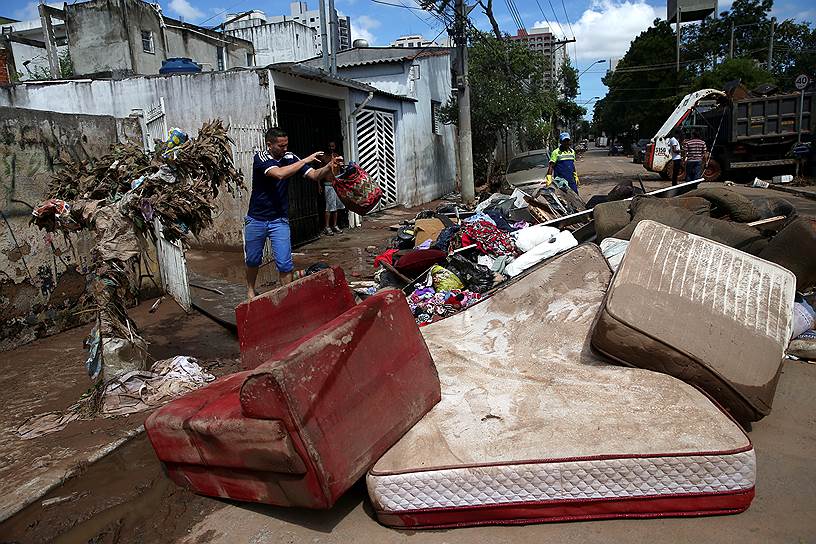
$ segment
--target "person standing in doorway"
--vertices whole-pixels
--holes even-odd
[[[343,159],[339,155],[330,159],[326,165],[316,170],[309,165],[322,157],[324,152],[316,152],[303,159],[288,151],[288,134],[277,127],[268,129],[265,135],[266,149],[259,151],[254,157],[251,194],[248,212],[245,218],[244,236],[247,294],[250,299],[255,296],[255,285],[258,269],[261,263],[266,239],[270,239],[281,285],[291,283],[293,266],[291,247],[291,237],[288,214],[288,197],[289,179],[297,173],[309,180],[321,183],[327,178],[332,179],[339,171]]]
[[[673,186],[677,184],[679,173],[682,163],[681,148],[679,140],[681,137],[681,132],[678,128],[668,140],[667,143],[672,162],[672,184]]]
[[[345,209],[334,188],[331,178],[325,178],[322,183],[319,191],[323,193],[325,201],[324,224],[323,234],[327,236],[332,236],[336,233],[339,234],[343,231],[337,226],[338,211]],[[332,160],[339,155],[337,152],[337,146],[335,141],[330,141],[328,145],[328,152],[323,155],[320,162],[326,165]]]
[[[703,169],[702,165],[707,158],[707,147],[705,142],[700,138],[700,134],[698,130],[694,130],[692,134],[692,138],[685,141],[683,145],[685,160],[686,181],[692,181],[702,178]]]
[[[578,194],[578,176],[575,167],[575,152],[571,147],[570,133],[562,132],[559,137],[560,143],[559,147],[551,153],[546,180],[548,188],[554,181],[557,186],[565,189],[568,188]]]

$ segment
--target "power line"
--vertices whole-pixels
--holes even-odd
[[[572,34],[572,37],[575,38],[575,34],[569,17],[566,9],[564,0],[561,0],[562,7],[564,11],[565,16],[568,22],[569,27]]]

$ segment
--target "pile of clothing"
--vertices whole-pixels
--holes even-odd
[[[419,326],[423,326],[461,311],[485,298],[500,285],[542,261],[577,245],[577,241],[570,232],[534,224],[536,217],[524,212],[529,196],[518,190],[512,195],[490,195],[472,210],[465,210],[453,204],[444,204],[435,210],[423,210],[413,220],[400,225],[390,247],[374,259],[376,288],[368,288],[367,294],[381,288],[402,288]]]

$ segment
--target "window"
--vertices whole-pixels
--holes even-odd
[[[315,21],[315,18],[313,17],[308,20],[312,23],[316,22]]]
[[[155,54],[154,44],[153,33],[152,31],[141,31],[141,36],[143,51],[147,53]]]
[[[440,116],[441,102],[431,100],[431,111],[432,133],[436,135],[441,135],[441,125]]]
[[[221,71],[226,69],[224,52],[224,48],[219,46],[217,49],[217,70]]]
[[[248,67],[253,66],[253,57],[252,53],[248,52],[246,54],[246,66]]]

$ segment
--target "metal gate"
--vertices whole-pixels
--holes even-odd
[[[174,298],[183,309],[188,312],[191,310],[191,300],[184,249],[180,241],[171,242],[164,238],[160,220],[154,219],[154,228],[157,239],[156,243],[158,262],[162,284],[165,292]]]
[[[384,208],[398,205],[398,198],[396,176],[394,117],[392,113],[375,110],[362,109],[356,116],[358,161],[360,165],[378,184],[384,194],[379,207]]]
[[[160,97],[159,102],[146,110],[144,115],[147,132],[146,137],[146,149],[151,152],[155,149],[155,139],[162,140],[167,139],[168,131],[166,121],[164,97]]]
[[[253,167],[255,154],[266,146],[265,141],[265,133],[267,128],[265,123],[240,125],[233,124],[230,117],[228,134],[232,141],[233,161],[238,170],[243,173],[246,185],[251,189]],[[267,285],[277,281],[277,272],[275,267],[270,265],[274,261],[270,241],[266,240],[261,264],[256,281],[256,285]]]

